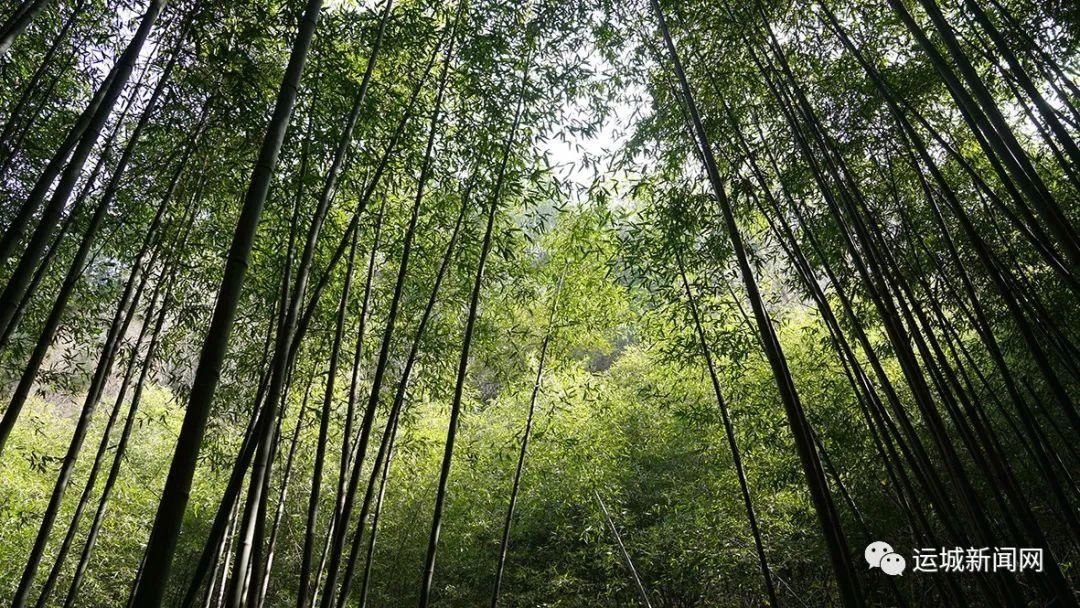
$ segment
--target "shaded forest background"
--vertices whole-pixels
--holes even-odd
[[[1023,0],[545,1],[20,0],[0,8],[0,600],[15,606],[734,606],[1075,606],[1080,548],[1080,413],[1080,201],[1080,4]],[[1041,547],[1044,572],[952,575],[887,576],[863,562],[864,546],[886,540],[904,556],[921,547]]]

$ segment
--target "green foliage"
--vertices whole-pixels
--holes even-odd
[[[713,356],[772,571],[784,605],[837,606],[836,584],[791,428],[735,263],[732,241],[708,184],[649,2],[468,2],[451,70],[384,381],[359,479],[367,483],[410,347],[419,340],[380,513],[368,606],[416,604],[468,307],[489,207],[497,204],[492,252],[485,269],[434,581],[436,606],[488,605],[517,460],[545,338],[549,340],[499,605],[511,607],[631,606],[639,594],[597,499],[603,500],[655,607],[758,606],[766,597],[732,456],[701,345]],[[1076,579],[1077,538],[1032,445],[1047,451],[1067,508],[1075,507],[1076,431],[1051,379],[1075,402],[1080,389],[1076,276],[1053,229],[970,128],[938,71],[885,3],[829,2],[843,30],[893,91],[940,177],[932,172],[869,74],[828,25],[818,2],[689,2],[663,2],[757,282],[802,403],[852,554],[878,538],[911,548],[973,526],[917,389],[921,378],[991,530],[1012,541],[1015,515],[1027,507],[1068,578]],[[44,579],[76,507],[130,356],[150,371],[132,436],[76,606],[125,606],[170,465],[240,207],[301,15],[296,1],[175,2],[164,13],[100,139],[62,219],[69,222],[0,354],[0,391],[6,400],[22,372],[101,194],[171,51],[180,57],[161,104],[148,122],[26,406],[0,459],[0,601],[14,594],[129,274],[148,277],[75,470],[34,588]],[[266,506],[267,530],[282,511],[265,606],[295,605],[318,430],[347,261],[331,264],[358,212],[355,262],[329,419],[316,528],[316,561],[337,504],[343,439],[355,446],[398,273],[455,5],[424,0],[396,1],[322,231],[313,237],[312,278],[300,300],[313,311],[284,395]],[[188,588],[273,360],[274,339],[333,155],[376,39],[381,3],[326,2],[261,220],[203,445],[166,598],[175,606]],[[0,62],[0,118],[15,129],[0,142],[0,223],[5,230],[137,25],[142,2],[86,0],[50,3]],[[1077,222],[1080,176],[1030,97],[1016,94],[1016,75],[962,1],[941,3],[976,70],[1065,217]],[[1078,137],[1078,12],[1072,4],[987,0],[984,4],[1074,142]],[[423,336],[416,333],[457,216],[465,208],[461,234]],[[896,586],[908,601],[950,606],[952,592],[918,577]],[[167,285],[164,322],[152,360],[136,336],[158,319],[148,294]],[[92,516],[84,515],[49,606],[61,606]],[[872,571],[860,580],[870,606],[896,603],[885,578]],[[1020,502],[984,464],[995,453],[1015,475]],[[936,504],[922,474],[946,478],[947,496]],[[524,109],[518,140],[506,142],[519,93]],[[166,198],[162,226],[139,251],[161,199]],[[957,588],[979,606],[985,589],[965,579]],[[904,451],[917,443],[931,454],[925,471]],[[117,448],[126,405],[109,439],[106,468]],[[697,333],[680,268],[704,321]],[[1045,604],[1044,589],[1023,578],[1024,593]],[[358,605],[364,550],[347,605]],[[504,153],[508,172],[498,201],[493,192]],[[400,124],[400,136],[376,184],[377,169]],[[298,445],[289,477],[283,473],[294,430]],[[191,11],[193,26],[183,38],[178,26]],[[901,455],[882,461],[882,440]],[[214,570],[215,594],[229,576]],[[878,422],[871,397],[889,418]]]

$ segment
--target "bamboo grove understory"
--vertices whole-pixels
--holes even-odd
[[[0,411],[0,600],[16,608],[95,606],[213,608],[417,606],[1078,606],[1080,517],[1080,5],[1062,0],[634,0],[630,2],[342,0],[14,0],[0,7]],[[961,573],[914,568],[913,552],[962,548]],[[908,559],[903,577],[866,564],[863,548],[880,540]],[[984,555],[1006,548],[1041,550],[1038,567],[1000,567]]]

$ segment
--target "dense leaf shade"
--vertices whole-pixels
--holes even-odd
[[[575,1],[281,0],[16,0],[0,7],[0,598],[16,608],[108,606],[207,608],[433,606],[1076,606],[1080,539],[1080,71],[1080,10],[1075,3],[1016,0]],[[914,569],[916,549],[1039,548],[1042,568],[931,574]],[[862,548],[883,540],[908,561],[903,577],[866,565]]]

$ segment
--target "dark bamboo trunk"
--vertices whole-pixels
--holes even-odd
[[[382,468],[382,472],[379,484],[379,490],[375,500],[375,504],[372,516],[371,527],[368,538],[363,573],[359,595],[359,608],[366,608],[369,592],[371,576],[374,560],[374,554],[377,538],[378,526],[382,510],[390,468],[392,462],[395,436],[398,419],[394,419],[392,423],[391,439],[387,451],[387,456]]]
[[[780,606],[776,593],[750,491],[743,464],[741,452],[738,446],[726,402],[723,395],[708,340],[697,305],[697,301],[687,277],[681,254],[676,252],[679,276],[685,292],[701,351],[706,363],[713,390],[721,416],[740,486],[741,493],[748,521],[755,543],[755,549],[770,605],[776,608]]]
[[[461,207],[438,271],[435,276],[427,302],[419,322],[397,386],[379,447],[372,465],[365,494],[361,504],[357,527],[352,539],[345,571],[342,577],[341,589],[338,601],[338,608],[343,608],[350,589],[363,539],[363,533],[368,514],[373,503],[375,490],[380,470],[385,475],[389,454],[397,428],[411,374],[417,359],[424,334],[438,299],[441,286],[454,255],[460,233],[467,211],[471,190],[467,189],[462,196]],[[355,483],[351,483],[348,489],[354,496],[357,489]],[[369,564],[365,564],[365,571],[369,572]],[[374,541],[369,537],[369,546]]]
[[[96,206],[92,215],[88,218],[85,232],[62,280],[57,294],[53,301],[26,365],[23,369],[0,423],[0,452],[1,454],[28,398],[37,376],[62,321],[66,305],[85,269],[90,258],[95,233],[103,220],[107,209],[104,200]],[[122,311],[126,306],[136,282],[136,274],[131,274],[109,329],[109,337],[114,339],[117,325],[123,317]],[[74,206],[82,207],[91,195],[93,183],[87,182]],[[109,163],[110,149],[106,148],[96,165],[92,175],[96,176],[101,169]],[[104,362],[110,355],[112,346],[108,339],[99,361]],[[5,339],[14,334],[14,328],[9,325],[4,334]],[[118,124],[107,140],[109,144],[120,128]],[[96,399],[92,391],[87,394],[87,403]]]
[[[175,53],[157,85],[126,145],[123,153],[97,206],[84,231],[81,242],[51,308],[34,350],[0,424],[0,454],[28,396],[39,369],[58,329],[68,302],[83,274],[84,266],[94,243],[96,234],[112,204],[142,131],[148,123],[164,90],[177,57]],[[138,261],[133,269],[104,344],[69,451],[71,467],[77,458],[88,425],[112,368],[112,363],[125,329],[124,314],[139,270]],[[37,565],[33,562],[40,558],[40,551],[32,551],[21,592],[17,592],[15,606],[23,606]],[[160,223],[167,199],[162,200],[148,233],[153,234]],[[51,507],[44,515],[42,528],[45,541],[55,513]],[[65,480],[63,485],[58,483],[55,491],[61,499],[65,490],[68,470],[66,466],[61,469],[60,478]],[[148,237],[139,256],[140,261],[150,241]],[[6,321],[13,321],[14,307]]]
[[[434,147],[449,70],[449,59],[453,51],[457,22],[455,21],[439,82],[429,127],[426,147],[417,183],[417,190],[403,242],[403,247],[393,294],[388,308],[387,319],[374,372],[370,384],[369,398],[362,421],[356,446],[356,455],[350,478],[349,489],[342,505],[339,520],[342,524],[336,528],[321,599],[319,603],[321,608],[330,608],[337,598],[338,579],[348,526],[343,523],[350,520],[357,485],[365,456],[384,378],[388,366],[393,336],[400,306],[418,221],[426,185],[431,173]],[[438,45],[429,62],[429,70],[437,54]],[[414,89],[414,96],[420,90]]]
[[[313,213],[291,288],[288,282],[291,276],[291,256],[287,258],[286,269],[283,274],[282,294],[285,298],[284,316],[278,327],[270,370],[270,378],[264,402],[258,410],[255,434],[256,449],[250,477],[246,502],[240,520],[240,541],[237,545],[232,582],[227,605],[232,608],[238,608],[244,604],[248,589],[247,580],[259,580],[258,568],[260,563],[262,511],[265,507],[266,493],[278,425],[287,396],[287,384],[293,368],[294,354],[303,340],[303,333],[298,328],[298,319],[308,284],[316,247],[329,205],[327,198],[320,201]],[[302,145],[293,214],[303,207],[314,117],[318,99],[316,93],[308,110],[306,134]]]
[[[115,402],[103,432],[84,490],[69,524],[64,540],[54,559],[54,564],[37,600],[36,608],[44,607],[58,579],[67,555],[78,529],[79,520],[88,503],[89,499],[110,444],[111,432],[119,416],[136,367],[139,349],[154,325],[146,321],[142,327],[132,346],[130,355]],[[158,303],[161,302],[162,311],[166,310],[171,289],[171,280],[165,280],[166,270],[162,270],[163,276],[156,282],[144,316],[148,320],[158,313]],[[138,307],[140,296],[150,276],[149,269],[143,277],[139,288],[126,313],[128,317],[124,322],[125,326],[129,324]],[[100,523],[100,514],[104,507],[100,506],[85,544],[92,546]],[[111,470],[101,495],[101,502],[106,501],[114,480]],[[75,580],[79,580],[85,567],[85,559],[81,559],[76,571]],[[140,374],[140,383],[133,398],[133,407],[137,409],[137,401],[141,392],[141,381],[145,378]],[[148,349],[156,348],[157,335],[161,329],[155,329]],[[120,441],[126,444],[126,434],[122,432]],[[131,415],[130,410],[125,428],[130,424]],[[117,453],[122,455],[124,449],[118,446]],[[118,468],[118,462],[114,457],[113,468]],[[162,288],[166,294],[162,300]]]
[[[0,131],[0,176],[2,176],[9,160],[16,154],[17,148],[8,140],[13,136],[17,126],[26,122],[22,114],[35,94],[40,92],[42,80],[51,68],[55,68],[54,59],[61,46],[68,41],[68,34],[85,7],[85,1],[80,1],[75,4],[37,68],[25,86],[20,96],[9,112],[3,128]],[[40,103],[44,103],[51,97],[46,95]]]
[[[358,203],[349,225],[330,260],[324,273],[312,290],[308,306],[300,321],[300,328],[306,328],[313,316],[322,290],[328,283],[331,272],[351,241],[352,232],[358,229],[361,214],[372,197],[385,171],[409,120],[413,114],[413,109],[431,65],[430,60],[423,74],[414,87],[405,110],[383,152],[378,165]],[[213,550],[224,531],[228,516],[227,508],[220,506],[208,539],[182,605],[186,608],[192,606],[199,588],[213,558]],[[235,463],[224,496],[233,501],[240,492],[245,474],[255,454],[257,442],[246,440]],[[252,425],[259,425],[263,410],[260,406],[252,420]]]
[[[819,518],[843,604],[849,608],[863,605],[863,599],[839,515],[832,500],[819,458],[814,447],[808,424],[781,347],[759,291],[731,205],[723,189],[721,180],[704,127],[662,10],[657,0],[652,1],[685,105],[688,110],[713,193],[723,213],[725,225],[737,259],[741,275],[756,321],[761,341],[776,381],[803,467],[812,500]]]
[[[428,608],[434,575],[435,562],[455,444],[475,324],[478,314],[485,267],[493,240],[495,219],[499,208],[508,165],[512,154],[523,112],[529,73],[529,58],[527,54],[522,71],[522,80],[512,123],[506,139],[487,213],[486,226],[475,276],[472,286],[467,317],[462,338],[462,346],[457,368],[457,372],[436,496],[418,605],[422,608]],[[531,46],[527,37],[527,53],[531,53]],[[463,2],[459,7],[459,16],[463,7]]]
[[[923,30],[914,20],[907,8],[898,0],[889,0],[889,4],[930,59],[936,70],[943,79],[973,131],[981,132],[985,139],[985,152],[998,158],[1006,167],[1011,177],[1033,206],[1074,266],[1080,265],[1080,241],[1073,226],[1047,188],[1001,113],[992,97],[970,63],[936,4],[931,0],[919,0],[946,46],[960,76],[971,90],[967,90]]]
[[[290,58],[236,227],[226,263],[216,305],[195,373],[183,423],[146,551],[147,561],[133,601],[134,608],[160,608],[167,582],[209,413],[240,297],[256,230],[277,163],[279,153],[291,116],[301,78],[322,5],[322,0],[308,0]]]
[[[0,26],[0,58],[4,57],[8,52],[15,39],[19,36],[38,14],[47,7],[51,0],[24,0],[7,22]]]
[[[281,522],[283,518],[287,495],[292,475],[294,460],[300,432],[302,428],[302,418],[298,417],[290,443],[282,476],[281,485],[278,495],[274,518],[268,543],[266,563],[263,569],[265,573],[260,585],[257,603],[251,608],[260,608],[264,605],[269,589],[274,561],[276,544],[279,536]]]
[[[334,339],[332,345],[322,406],[319,416],[319,428],[308,505],[307,517],[301,561],[300,582],[297,592],[297,608],[308,608],[310,593],[309,576],[312,563],[318,517],[320,494],[332,407],[347,313],[348,303],[354,271],[358,231],[355,230],[345,277],[336,317]],[[328,537],[333,531],[328,527]]]
[[[172,291],[176,280],[175,275],[167,280],[168,284],[153,330],[128,410],[124,426],[117,441],[112,463],[100,495],[98,505],[65,597],[64,608],[74,608],[83,579],[88,568],[93,550],[102,525],[111,494],[119,475],[124,456],[133,430],[145,385],[151,371],[163,328],[169,312],[169,306],[172,302]]]
[[[329,419],[344,331],[348,300],[354,268],[358,229],[354,229],[344,285],[337,317],[335,339],[333,344],[320,424],[312,482],[309,498],[308,519],[301,559],[300,578],[297,594],[297,608],[306,608],[311,593],[309,581],[319,501]],[[386,0],[376,37],[369,55],[363,79],[337,146],[332,164],[326,179],[320,201],[321,206],[329,204],[339,172],[352,139],[352,135],[359,112],[363,105],[391,12],[392,0]]]
[[[491,608],[497,608],[504,570],[509,548],[510,534],[529,441],[533,425],[535,409],[541,388],[549,343],[555,330],[555,321],[559,297],[561,293],[562,276],[553,295],[548,317],[546,332],[541,344],[536,374],[532,390],[516,466],[506,515],[504,522],[494,580],[491,604]]]
[[[116,102],[125,86],[152,28],[167,0],[152,0],[134,36],[90,104],[46,168],[0,240],[0,264],[5,263],[16,249],[29,225],[33,214],[44,199],[70,150],[71,156],[48,202],[42,211],[36,228],[25,246],[17,264],[0,296],[0,331],[5,329],[13,317],[15,308],[30,282],[33,272],[55,232],[63,210],[82,172],[85,163],[96,143]]]
[[[357,326],[347,407],[342,436],[342,442],[339,466],[339,475],[336,493],[337,498],[334,515],[333,526],[340,519],[353,458],[352,440],[356,406],[359,396],[360,369],[363,359],[364,341],[371,302],[372,284],[374,279],[376,258],[379,249],[385,206],[385,202],[380,208],[375,220],[373,231],[372,244],[368,257],[365,279],[364,291]],[[330,533],[327,540],[324,555],[329,552],[329,542],[333,535]],[[320,578],[325,566],[325,559],[320,559]]]

